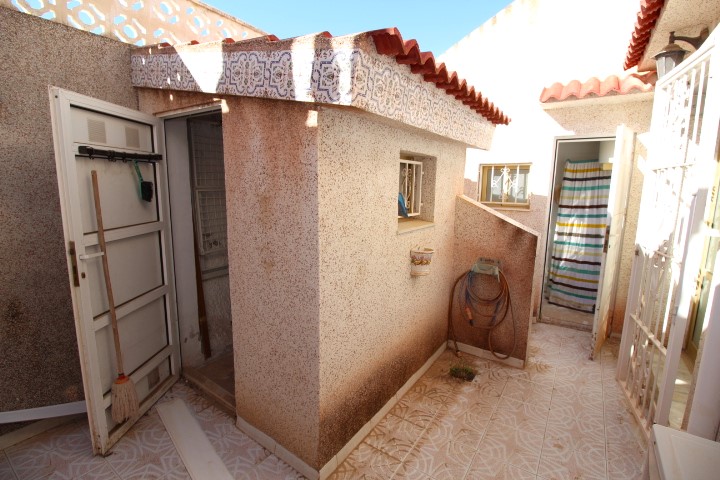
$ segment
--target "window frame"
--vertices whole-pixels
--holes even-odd
[[[505,187],[511,180],[509,179],[503,180],[503,193],[502,191],[503,201],[492,201],[492,193],[489,194],[489,200],[485,200],[488,195],[488,189],[486,183],[486,176],[489,175],[491,180],[496,169],[505,170],[503,169],[515,170],[515,174],[519,176],[520,170],[527,170],[525,186],[529,185],[530,176],[532,168],[532,163],[493,163],[491,164],[480,164],[478,174],[478,192],[477,197],[479,202],[490,207],[495,207],[524,210],[530,208],[531,194],[528,190],[526,194],[526,198],[525,202],[509,201],[504,200],[508,197],[509,193],[505,192]]]

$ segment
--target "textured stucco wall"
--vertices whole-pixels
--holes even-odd
[[[457,199],[455,215],[455,232],[454,277],[457,278],[472,267],[478,257],[500,260],[503,273],[507,279],[515,320],[514,328],[511,314],[492,333],[493,348],[498,354],[506,355],[512,352],[512,357],[524,361],[527,357],[527,345],[532,312],[533,276],[538,238],[538,234],[490,208],[463,196]],[[487,331],[472,327],[462,316],[462,312],[456,312],[453,321],[453,330],[458,341],[465,344],[489,350]],[[493,289],[491,293],[482,298],[491,298],[498,293],[500,289]],[[494,285],[488,285],[488,289],[494,288]]]
[[[319,279],[317,129],[313,125],[314,112],[309,104],[243,98],[227,98],[228,113],[223,117],[231,302],[232,306],[237,412],[240,417],[272,438],[310,465],[317,466],[319,394]]]
[[[130,83],[130,46],[118,42],[5,8],[0,8],[0,58],[2,87],[0,93],[0,157],[4,169],[0,179],[0,338],[0,412],[82,400],[83,392],[67,270],[51,126],[48,86],[52,85],[132,108],[137,108],[137,97]]]
[[[448,302],[453,280],[453,252],[456,195],[461,193],[465,145],[353,110],[322,106],[318,111],[319,155],[320,340],[320,440],[318,465],[323,465],[371,418],[446,339]],[[436,158],[433,227],[398,235],[397,204],[398,162],[402,151]],[[435,248],[429,277],[410,277],[410,250],[417,246]]]

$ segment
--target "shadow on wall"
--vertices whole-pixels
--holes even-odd
[[[502,270],[508,282],[510,298],[513,306],[515,326],[511,318],[507,319],[493,331],[492,341],[494,350],[500,353],[512,353],[511,357],[524,362],[527,356],[527,345],[532,312],[533,280],[539,235],[516,221],[465,196],[459,196],[456,203],[456,221],[454,271],[457,278],[469,269],[479,257],[492,258],[500,261]],[[490,349],[487,330],[470,326],[468,322],[459,316],[452,319],[456,338],[461,343],[486,350]]]

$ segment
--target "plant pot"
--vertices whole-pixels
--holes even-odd
[[[429,248],[424,248],[416,250],[414,249],[410,251],[411,263],[411,276],[420,276],[429,275],[430,271],[430,266],[434,250]]]

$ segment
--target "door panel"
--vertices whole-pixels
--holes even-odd
[[[77,184],[79,188],[81,214],[83,233],[91,233],[97,231],[93,200],[92,186],[86,184],[92,170],[97,170],[104,227],[107,233],[117,228],[158,221],[157,198],[154,194],[152,202],[138,201],[140,197],[138,179],[132,163],[119,161],[112,162],[105,159],[90,159],[86,157],[77,157],[76,166]],[[156,184],[154,180],[155,173],[151,164],[138,163],[144,180],[152,181]]]
[[[65,239],[75,245],[75,258],[68,258],[68,266],[77,263],[78,276],[70,276],[73,304],[88,415],[95,453],[105,454],[132,425],[174,382],[179,374],[177,319],[169,215],[166,160],[138,163],[144,180],[153,182],[154,194],[151,203],[141,200],[139,182],[133,163],[122,161],[122,152],[162,154],[162,125],[156,118],[60,89],[51,89],[53,124]],[[109,308],[99,248],[91,179],[92,170],[97,171],[104,227],[106,231],[107,254],[125,371],[134,381],[140,402],[140,413],[117,426],[110,418],[112,384],[118,375],[110,321]],[[93,158],[78,153],[80,145],[113,152],[107,155],[96,153]]]
[[[616,135],[611,185],[609,193],[607,223],[609,227],[606,233],[606,254],[601,268],[597,307],[595,311],[593,326],[592,348],[590,358],[594,358],[598,355],[603,344],[608,335],[608,331],[614,304],[620,260],[622,251],[622,242],[629,189],[632,171],[634,148],[634,133],[621,124],[617,129]]]
[[[134,371],[142,365],[146,359],[150,358],[167,345],[167,329],[165,324],[161,319],[165,317],[164,304],[161,298],[122,318],[118,327],[120,334],[122,352],[126,370],[130,372]],[[110,391],[110,388],[116,377],[115,357],[114,355],[100,357],[100,368],[102,388],[104,394]],[[111,327],[107,325],[96,332],[98,348],[106,351],[113,352],[113,343]],[[132,335],[132,331],[143,331],[143,337]]]
[[[151,290],[163,285],[162,264],[161,252],[156,248],[160,240],[160,235],[156,232],[106,243],[111,281],[116,307]],[[85,262],[89,278],[91,283],[98,283],[102,288],[90,290],[93,318],[108,311],[107,296],[104,289],[104,279],[101,258],[96,257]],[[86,250],[90,255],[99,252],[99,246],[91,245]]]

